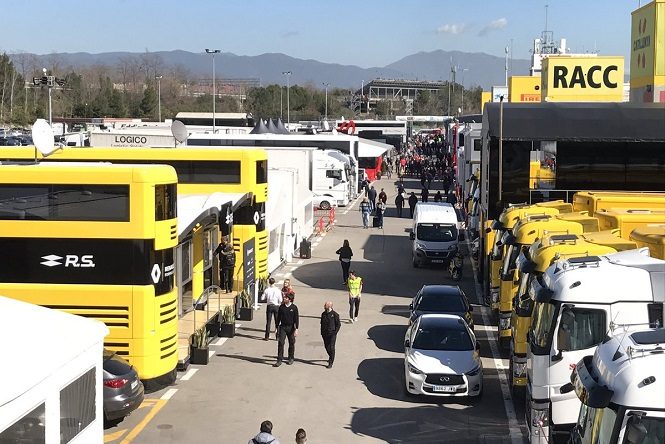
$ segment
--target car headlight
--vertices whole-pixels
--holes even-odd
[[[526,363],[513,363],[513,376],[516,377],[524,377],[524,376],[526,372]]]
[[[417,374],[422,374],[424,373],[410,363],[407,362],[407,366],[410,373]]]
[[[479,374],[482,368],[480,364],[477,364],[473,369],[468,372],[464,373],[468,376],[475,376]]]
[[[508,317],[504,317],[499,319],[499,329],[502,330],[509,330],[510,328],[510,318]]]
[[[533,409],[531,418],[533,427],[549,427],[549,408],[544,409]]]
[[[422,244],[416,242],[415,247],[417,248],[415,249],[424,250],[425,248],[426,247]]]

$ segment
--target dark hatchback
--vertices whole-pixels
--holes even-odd
[[[123,418],[139,407],[144,398],[144,388],[134,368],[126,361],[114,352],[104,349],[103,360],[103,407],[105,419],[109,421],[117,420]]]
[[[418,292],[409,306],[410,311],[409,324],[416,320],[420,315],[428,313],[457,315],[463,318],[472,330],[474,326],[473,318],[471,314],[472,308],[466,296],[459,286],[443,285],[424,285]]]

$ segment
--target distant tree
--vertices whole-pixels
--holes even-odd
[[[155,89],[150,82],[143,92],[143,97],[140,103],[139,108],[140,113],[141,117],[154,117],[155,112],[156,108],[157,95]]]

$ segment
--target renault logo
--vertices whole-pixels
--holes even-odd
[[[440,381],[443,382],[449,382],[450,380],[451,379],[447,376],[442,376],[444,377],[440,377]]]

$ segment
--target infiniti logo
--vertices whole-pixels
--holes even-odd
[[[450,380],[451,379],[447,376],[442,376],[444,377],[440,377],[440,381],[443,382],[449,382]]]

